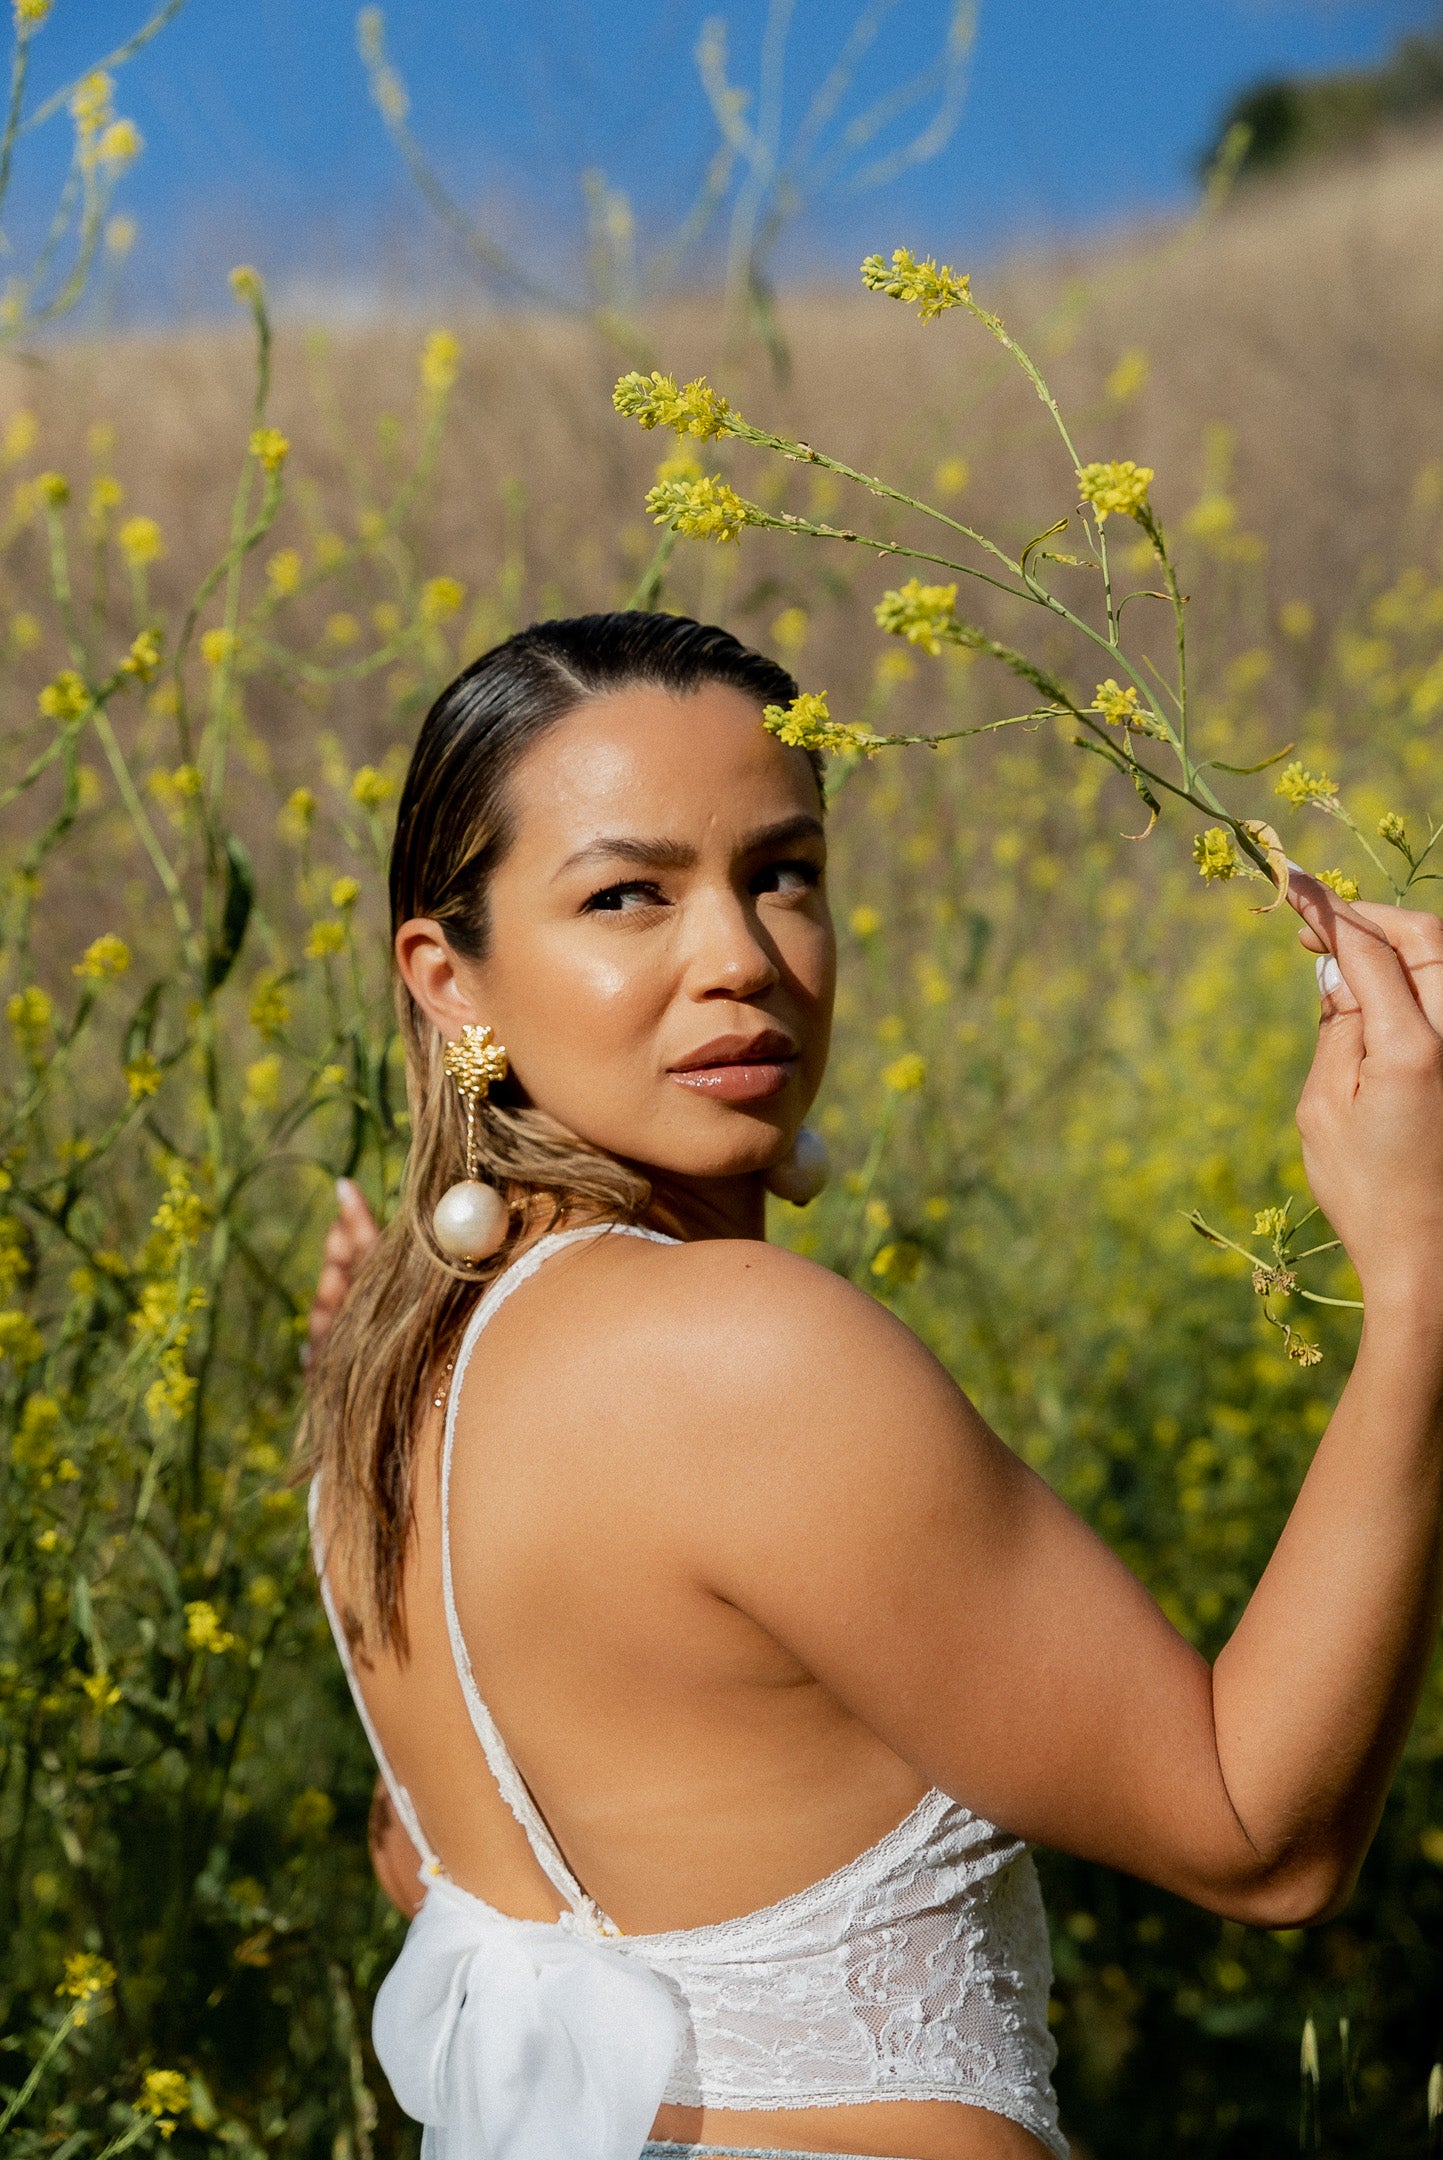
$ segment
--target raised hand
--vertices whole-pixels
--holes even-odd
[[[338,1215],[325,1240],[323,1263],[308,1321],[308,1341],[312,1353],[326,1337],[350,1290],[357,1265],[378,1239],[379,1231],[364,1196],[354,1181],[343,1177],[337,1184]]]

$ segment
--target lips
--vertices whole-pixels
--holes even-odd
[[[799,1057],[791,1038],[774,1029],[751,1035],[730,1034],[713,1039],[669,1068],[669,1077],[679,1085],[721,1101],[732,1102],[763,1100],[780,1092],[787,1085]]]

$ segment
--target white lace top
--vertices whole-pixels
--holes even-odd
[[[458,1404],[469,1360],[487,1320],[548,1256],[594,1228],[545,1237],[490,1287],[468,1325],[458,1352],[446,1418],[441,1486],[444,1601],[451,1644],[471,1719],[496,1782],[567,1910],[554,1925],[510,1919],[450,1882],[427,1840],[410,1797],[392,1773],[366,1709],[317,1550],[323,1598],[364,1726],[398,1814],[422,1858],[426,1898],[376,2003],[374,2043],[401,2105],[427,2126],[427,2160],[637,2160],[660,2102],[734,2110],[777,2110],[905,2099],[950,2101],[983,2108],[1025,2127],[1059,2160],[1067,2160],[1049,2075],[1056,2054],[1046,2017],[1052,1970],[1039,1888],[1027,1847],[934,1788],[895,1829],[850,1863],[803,1891],[729,1922],[625,1938],[575,1880],[480,1696],[457,1614],[450,1556],[449,1491]]]

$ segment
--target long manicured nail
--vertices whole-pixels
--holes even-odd
[[[336,1194],[338,1201],[344,1204],[357,1196],[357,1188],[351,1179],[344,1177],[337,1179],[336,1188]]]
[[[1337,961],[1330,953],[1318,957],[1316,961],[1316,972],[1320,996],[1325,997],[1344,989],[1346,985]]]

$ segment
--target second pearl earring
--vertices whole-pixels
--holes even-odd
[[[508,1059],[504,1047],[493,1043],[489,1026],[466,1025],[459,1039],[445,1044],[444,1063],[446,1074],[454,1081],[466,1110],[465,1179],[447,1189],[433,1212],[433,1228],[437,1243],[449,1259],[472,1265],[494,1254],[504,1242],[509,1225],[509,1210],[500,1192],[477,1178],[475,1118],[477,1103],[487,1097],[491,1085],[507,1077]]]

